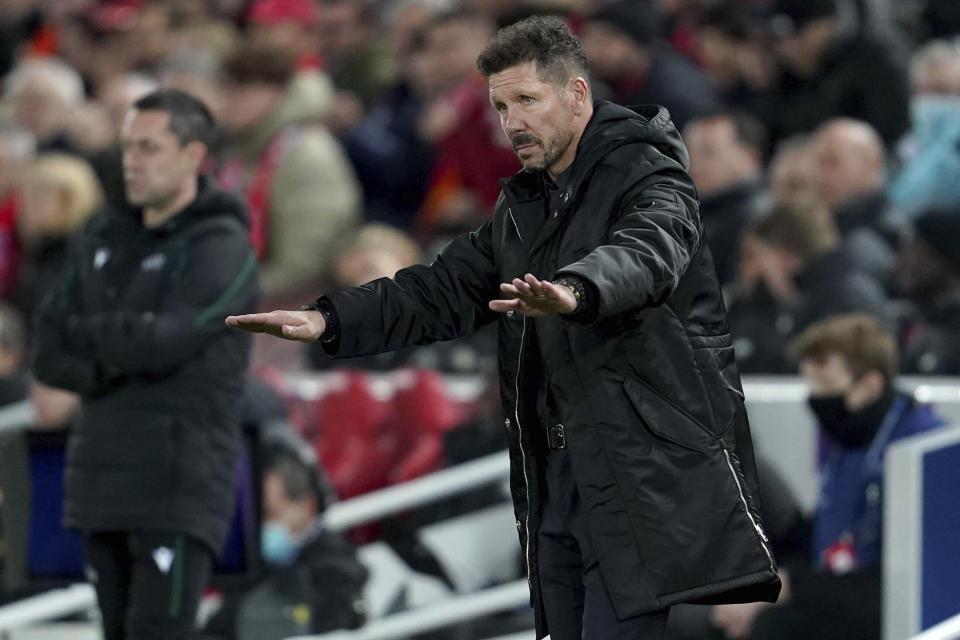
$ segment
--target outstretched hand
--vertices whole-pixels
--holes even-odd
[[[555,284],[545,280],[541,281],[528,272],[523,279],[516,278],[510,283],[501,283],[500,290],[512,298],[507,300],[492,300],[489,304],[490,309],[499,312],[518,311],[526,316],[533,317],[541,317],[561,313],[569,313],[575,310],[577,306],[577,300],[572,290],[567,286]]]
[[[230,316],[225,319],[226,326],[257,333],[267,333],[271,335],[289,340],[305,342],[313,342],[321,336],[326,327],[323,315],[317,311],[291,311],[277,310],[266,313],[259,313],[236,316]]]

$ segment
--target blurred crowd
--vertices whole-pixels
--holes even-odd
[[[796,373],[796,338],[837,314],[862,313],[843,346],[880,332],[895,336],[879,369],[887,380],[875,395],[883,398],[897,373],[960,376],[960,4],[955,0],[114,0],[3,0],[0,4],[0,406],[31,396],[38,427],[64,426],[75,412],[76,396],[29,381],[25,363],[33,311],[58,277],[87,219],[125,211],[121,128],[132,103],[160,86],[184,89],[206,102],[220,126],[207,172],[247,203],[251,243],[259,258],[265,308],[294,308],[327,290],[390,276],[406,265],[429,260],[452,235],[476,227],[489,217],[499,192],[498,180],[520,170],[474,62],[497,28],[534,13],[563,14],[582,39],[589,60],[595,97],[629,105],[655,103],[667,106],[689,149],[691,174],[700,194],[703,229],[722,285],[741,373]],[[484,332],[469,339],[336,364],[380,372],[410,365],[450,374],[494,375],[494,336]],[[288,370],[332,368],[322,349],[273,340],[257,344],[253,363]],[[490,451],[502,447],[491,400],[469,439],[472,455],[491,433]],[[743,637],[735,623],[720,624],[730,637]],[[863,353],[842,354],[857,363]]]
[[[258,253],[266,308],[302,302],[331,287],[361,283],[430,257],[451,235],[481,224],[490,214],[502,179],[520,168],[488,100],[474,60],[498,27],[532,13],[564,14],[580,35],[591,63],[595,97],[629,105],[659,102],[668,108],[688,145],[704,228],[726,296],[742,373],[793,373],[785,345],[811,323],[841,312],[867,312],[899,336],[903,373],[960,374],[960,184],[960,72],[960,12],[950,0],[411,0],[7,0],[0,7],[0,293],[7,302],[2,328],[29,326],[31,314],[59,271],[85,219],[125,209],[119,130],[132,102],[160,85],[181,88],[199,96],[214,112],[221,132],[208,169],[223,187],[242,195],[250,212],[250,240]],[[466,344],[395,355],[353,365],[385,369],[413,363],[445,371],[475,373],[491,369],[489,335]],[[261,344],[254,361],[290,369],[330,366],[322,354]],[[30,331],[8,330],[21,344]]]

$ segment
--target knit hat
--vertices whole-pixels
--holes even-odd
[[[779,37],[785,37],[793,34],[815,20],[837,15],[838,11],[836,0],[774,0],[769,25],[772,34]]]
[[[632,0],[615,0],[598,6],[592,13],[587,16],[587,22],[601,22],[615,28],[643,48],[647,46],[658,36],[658,19],[647,2]]]
[[[955,268],[960,270],[960,209],[939,209],[924,213],[913,222],[913,228],[917,236],[921,237],[937,254],[947,261]]]

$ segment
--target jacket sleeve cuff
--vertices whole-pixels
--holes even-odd
[[[571,275],[564,275],[555,280],[554,284],[566,286],[572,290],[577,300],[577,306],[572,312],[562,315],[571,321],[583,324],[591,324],[596,320],[599,312],[599,299],[594,285],[585,279]]]

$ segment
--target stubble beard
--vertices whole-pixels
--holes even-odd
[[[525,160],[519,159],[526,170],[541,172],[546,170],[554,164],[565,152],[573,140],[573,131],[567,131],[561,131],[550,137],[545,145],[541,139],[530,136],[518,136],[513,142],[515,153],[518,146],[532,142],[540,146],[543,150],[542,157],[538,160],[533,157],[529,157]]]

